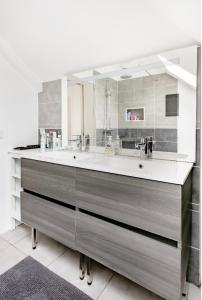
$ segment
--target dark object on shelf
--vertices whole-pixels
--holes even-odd
[[[40,148],[40,145],[38,144],[34,145],[29,145],[22,147],[24,146],[16,147],[15,146],[14,150],[27,150]]]
[[[173,116],[178,116],[179,114],[179,94],[168,94],[170,95],[166,95],[166,100],[165,111],[165,115],[166,117]]]

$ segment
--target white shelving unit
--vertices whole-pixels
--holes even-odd
[[[20,193],[22,189],[21,184],[21,157],[17,155],[11,155],[11,196],[10,194],[11,200],[11,207],[12,229],[15,229],[17,225],[19,225],[21,222],[21,204]]]

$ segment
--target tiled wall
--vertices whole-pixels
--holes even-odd
[[[153,136],[153,137],[155,141],[154,149],[155,151],[172,152],[177,152],[177,129],[166,129],[162,128],[153,129],[149,128],[127,129],[122,128],[117,130],[118,129],[111,129],[110,131],[113,138],[114,139],[116,138],[118,133],[120,138],[122,141],[122,147],[125,148],[129,149],[133,149],[135,148],[135,144],[139,142],[141,137]],[[104,140],[105,136],[105,130],[104,130],[100,128],[96,130],[96,134],[97,146],[104,146],[105,144]]]
[[[53,81],[43,83],[43,91],[39,94],[38,98],[39,110],[39,128],[56,129],[60,129],[61,127],[61,115],[62,117],[61,108],[61,79]]]
[[[123,148],[129,148],[134,149],[134,145],[136,141],[137,140],[138,140],[142,137],[153,136],[155,142],[154,149],[156,151],[177,152],[177,129],[158,128],[154,129],[150,128],[139,128],[137,129],[120,129],[119,128],[118,133],[123,142]]]
[[[177,94],[177,80],[169,75],[167,74],[159,74],[157,75],[137,78],[129,80],[120,81],[118,85],[118,98],[119,108],[118,114],[119,134],[123,141],[123,148],[134,148],[135,143],[132,139],[136,138],[149,136],[153,136],[156,143],[153,149],[157,151],[177,152],[177,117],[166,117],[165,110],[165,98],[166,94]],[[126,121],[126,116],[125,114],[126,108],[145,107],[145,122],[131,122]]]
[[[166,117],[165,110],[165,96],[168,94],[176,94],[178,90],[178,83],[176,79],[166,73],[150,76],[131,79],[118,82],[118,120],[119,128],[168,128],[177,129],[177,117]],[[143,121],[132,122],[126,120],[126,108],[142,108],[143,106],[145,109],[145,120]]]
[[[165,94],[176,94],[178,86],[176,79],[166,73],[156,75],[120,81],[109,79],[109,83],[111,92],[111,133],[115,138],[118,134],[122,140],[122,147],[133,149],[135,148],[135,143],[142,137],[149,136],[153,136],[156,143],[154,147],[156,151],[177,152],[177,117],[166,117],[165,110]],[[95,90],[96,106],[96,145],[104,145],[105,127],[106,85],[106,79],[96,82]],[[145,121],[131,122],[126,120],[126,108],[138,108],[143,106],[145,109]]]
[[[190,208],[192,216],[192,230],[190,250],[190,254],[188,272],[188,280],[198,286],[200,285],[200,276],[199,272],[200,264],[200,231],[199,233],[200,227],[200,175],[201,167],[200,148],[200,144],[201,122],[201,117],[200,113],[201,109],[201,48],[198,48],[197,56],[198,60],[197,67],[197,71],[198,75],[197,80],[197,108],[196,141],[196,162],[194,166],[192,176],[193,176],[192,193],[192,203],[190,204]]]
[[[106,114],[106,94],[107,84],[110,88],[111,95],[110,100],[110,128],[118,128],[118,98],[117,83],[115,80],[111,79],[100,79],[102,80],[97,80],[95,84],[95,105],[96,111],[95,109],[96,121],[96,129],[103,128],[101,129],[105,128]]]

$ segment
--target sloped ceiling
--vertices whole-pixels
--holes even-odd
[[[42,81],[52,80],[63,76],[69,73],[123,61],[194,44],[200,42],[200,0],[75,0],[0,0],[0,39],[5,42],[0,43],[0,51],[9,47],[34,77]]]

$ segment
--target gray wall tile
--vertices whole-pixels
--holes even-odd
[[[62,124],[61,123],[61,119],[62,113],[61,109],[62,105],[61,90],[61,80],[54,80],[56,81],[52,81],[43,83],[43,91],[39,93],[38,97],[39,111],[39,128],[56,129],[60,129]]]
[[[137,129],[133,128],[134,129],[121,128],[119,129],[118,130],[118,134],[120,138],[126,138],[124,137],[131,138],[137,138],[138,134],[137,133]]]
[[[61,80],[59,79],[57,80],[46,82],[43,83],[43,92],[47,94],[52,100],[54,100],[54,96],[56,95],[60,95],[61,93]]]
[[[200,138],[201,131],[200,129],[196,129],[196,161],[195,165],[199,166],[200,164],[200,142],[201,136]]]
[[[200,167],[194,167],[192,171],[192,202],[195,203],[199,204],[200,202]]]
[[[154,150],[156,151],[171,152],[177,152],[177,143],[173,142],[156,142],[154,146]]]
[[[177,143],[177,129],[164,129],[156,128],[155,130],[154,137],[156,141],[163,142],[161,141],[168,142],[173,142]]]
[[[192,210],[191,213],[192,213],[192,217],[191,232],[191,246],[196,248],[199,249],[200,249],[199,234],[199,229],[200,225],[199,227],[200,221],[200,212],[199,212]]]
[[[199,273],[200,255],[200,250],[194,248],[190,248],[190,254],[188,268],[187,277],[188,281],[193,283],[197,286],[200,286],[200,277]]]
[[[135,149],[135,143],[137,142],[133,141],[122,140],[122,148],[129,149]]]
[[[38,93],[38,101],[41,105],[41,103],[46,103],[47,101],[47,97],[46,93],[42,92]]]
[[[61,128],[61,103],[49,103],[48,105],[45,103],[39,103],[39,128],[46,128],[50,129],[52,128],[57,129]]]
[[[155,130],[150,128],[138,128],[137,131],[137,135],[138,137],[142,137],[153,136],[154,138],[154,134]]]
[[[153,136],[156,143],[154,146],[154,150],[158,151],[171,152],[177,152],[177,129],[161,129],[141,128],[136,128],[138,129],[132,128],[120,128],[119,130],[118,128],[118,133],[121,139],[124,141],[123,146],[125,148],[127,148],[127,144],[130,149],[134,149],[134,142],[130,139],[138,140],[142,137]]]
[[[165,98],[166,94],[177,94],[177,80],[171,76],[167,74],[159,74],[157,75],[150,76],[139,78],[137,78],[121,81],[118,82],[118,122],[120,128],[143,128],[141,127],[150,128],[177,128],[177,117],[165,117]],[[145,107],[145,120],[142,122],[130,122],[126,121],[126,117],[125,112],[127,108],[140,108]]]

